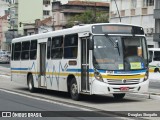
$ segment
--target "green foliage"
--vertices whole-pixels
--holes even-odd
[[[104,12],[100,11],[102,12],[96,11],[91,10],[93,11],[90,10],[85,11],[84,13],[75,15],[75,16],[70,17],[66,25],[67,28],[74,26],[76,24],[86,24],[99,23],[103,23],[101,22],[107,23],[109,21],[109,17],[108,13]]]

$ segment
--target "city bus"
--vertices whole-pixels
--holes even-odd
[[[148,48],[149,56],[149,79],[153,79],[158,80],[160,79],[160,48]]]
[[[154,73],[159,72],[160,72],[160,48],[148,48],[149,56],[149,71],[152,72],[156,72]]]
[[[149,83],[148,76],[148,50],[145,36],[144,31],[142,27],[128,24],[116,23],[99,23],[95,24],[91,24],[60,30],[28,36],[12,39],[11,66],[11,80],[17,82],[28,85],[29,91],[33,92],[39,88],[52,90],[59,91],[68,92],[73,100],[79,100],[82,94],[95,95],[100,95],[113,94],[114,99],[122,99],[126,93],[134,93],[132,92],[140,93],[147,92]]]

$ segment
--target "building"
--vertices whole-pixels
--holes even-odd
[[[57,28],[59,25],[59,22],[56,20],[60,19],[60,21],[63,21],[63,24],[66,19],[66,15],[69,14],[71,14],[71,12],[66,12],[58,11],[63,13],[62,14],[63,18],[58,18],[57,13],[54,14],[52,11],[53,8],[52,3],[58,0],[12,0],[13,1],[8,3],[10,3],[9,13],[10,13],[9,19],[10,23],[10,29],[5,33],[6,37],[6,40],[11,43],[11,41],[13,38],[22,36],[27,35],[36,34],[42,32],[50,31],[54,29],[53,28],[54,24]],[[40,23],[42,23],[37,25],[37,19]],[[107,5],[107,11],[109,11],[109,7]],[[73,8],[74,5],[69,5]],[[74,8],[73,11],[77,9],[75,8]],[[66,6],[70,4],[65,4]],[[11,0],[6,0],[6,1],[10,1]],[[85,11],[83,9],[83,11],[81,13]],[[62,27],[63,25],[60,24]],[[46,21],[48,22],[44,22],[44,21]],[[83,6],[82,4],[81,7]],[[49,21],[47,21],[48,19]],[[58,29],[60,29],[59,27]],[[64,0],[63,1],[64,3]]]
[[[155,25],[155,32],[153,36],[154,41],[157,42],[158,42],[158,46],[156,47],[160,47],[160,0],[155,0],[155,7],[154,11]]]
[[[68,3],[66,4],[62,4],[61,2],[57,1],[58,2],[53,2],[52,5],[53,14],[54,22],[54,29],[57,30],[62,29],[66,27],[66,22],[67,24],[68,20],[70,17],[75,15],[84,13],[86,10],[91,9],[89,10],[94,10],[95,12],[98,11],[102,11],[106,12],[106,15],[109,11],[109,3],[97,2],[80,1],[68,1]]]
[[[5,36],[5,31],[7,31],[8,27],[8,19],[7,21],[8,14],[5,15],[0,17],[0,49],[3,50],[8,50],[8,48]]]
[[[27,27],[25,26],[29,27],[31,24],[35,24],[35,19],[36,21],[38,19],[43,20],[51,16],[52,14],[52,1],[54,0],[26,0],[28,1],[24,0],[14,0],[14,3],[10,5],[11,27],[11,29],[15,29],[15,31],[17,30],[20,35],[24,35],[24,26]],[[35,7],[36,5],[36,9]]]
[[[110,21],[111,23],[115,22],[116,23],[121,21],[123,23],[133,24],[142,26],[144,29],[146,35],[148,47],[157,47],[157,43],[153,41],[153,34],[155,30],[155,21],[153,16],[154,12],[154,0],[116,0],[116,2],[115,4],[115,0],[111,0],[110,5]],[[117,3],[117,8],[116,6]],[[118,7],[118,11],[117,9]],[[120,19],[119,17],[120,15]]]
[[[8,31],[5,32],[6,39],[7,43],[11,43],[11,40],[16,37],[19,37],[24,35],[24,27],[23,27],[25,24],[34,23],[36,19],[43,19],[43,1],[41,0],[12,0],[9,5],[9,15],[10,13],[8,21],[10,24]]]
[[[110,0],[53,0],[54,2],[59,1],[63,4],[69,3],[67,2],[69,1],[80,1],[93,2],[110,2]]]
[[[8,20],[7,20],[9,13],[8,9],[9,7],[9,1],[4,0],[0,0],[0,50],[6,50],[7,48],[6,40],[5,35],[5,31],[7,31],[8,27]]]
[[[55,0],[43,0],[43,19],[47,18],[51,16],[52,16],[52,2]]]
[[[35,23],[31,23],[27,24],[24,25],[24,34],[25,36],[34,34],[43,33],[51,31],[53,31],[53,24],[52,17],[48,17],[48,18],[43,19],[45,20],[41,20],[39,19],[35,20]]]

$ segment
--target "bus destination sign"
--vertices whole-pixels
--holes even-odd
[[[92,32],[96,34],[104,34],[102,33],[109,34],[134,34],[143,35],[144,33],[143,28],[141,27],[136,26],[122,25],[94,25],[92,28]]]

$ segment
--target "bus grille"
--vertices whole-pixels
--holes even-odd
[[[123,80],[118,80],[108,79],[108,84],[113,85],[125,85],[138,84],[140,80],[141,79],[125,79],[125,81]]]

